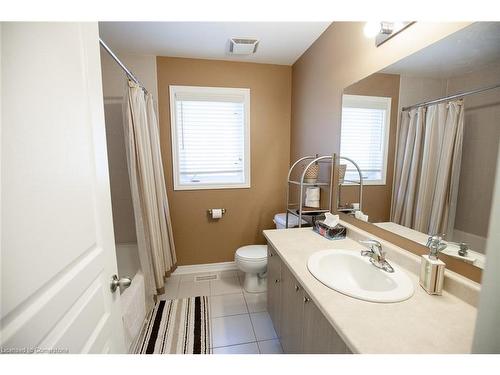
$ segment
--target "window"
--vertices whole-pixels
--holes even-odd
[[[340,155],[347,157],[355,161],[361,169],[365,184],[372,185],[384,185],[386,181],[388,143],[390,124],[391,98],[383,97],[348,95],[343,95],[341,135]],[[358,172],[351,163],[346,162],[347,166],[345,180],[358,180]]]
[[[174,190],[216,189],[229,188],[250,188],[250,90],[239,88],[223,88],[180,86],[170,86],[170,102],[173,166]]]

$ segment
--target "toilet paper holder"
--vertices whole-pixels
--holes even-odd
[[[226,209],[224,208],[222,208],[221,211],[222,211],[222,215],[224,215],[226,213]],[[212,215],[212,209],[208,209],[207,211],[210,216]]]

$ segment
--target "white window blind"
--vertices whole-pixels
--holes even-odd
[[[388,139],[390,123],[390,114],[391,98],[353,95],[343,95],[340,155],[350,158],[356,162],[361,169],[365,184],[385,184],[386,180],[387,158]],[[358,173],[352,164],[347,163],[345,180],[358,180]]]
[[[191,189],[249,187],[249,89],[240,89],[170,86],[171,96],[172,139],[174,166],[174,190]]]

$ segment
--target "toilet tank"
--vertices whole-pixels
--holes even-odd
[[[274,216],[274,220],[272,221],[276,224],[276,229],[286,229],[286,213],[279,213]],[[297,227],[299,222],[298,221],[298,217],[294,216],[295,215],[290,214],[288,218],[289,219],[289,223],[288,227],[291,228]],[[302,221],[302,225],[307,224],[307,222],[303,220]]]

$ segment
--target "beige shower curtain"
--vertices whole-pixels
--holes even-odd
[[[395,178],[391,219],[392,221],[428,234],[447,233],[453,228],[462,150],[462,144],[464,117],[463,104],[462,100],[438,104],[402,112],[398,139]]]
[[[129,80],[126,94],[125,121],[125,138],[132,195],[138,240],[139,256],[142,270],[146,280],[146,287],[154,294],[163,294],[165,280],[176,267],[176,257],[162,163],[159,139],[159,130],[151,94],[145,94],[141,87]]]

